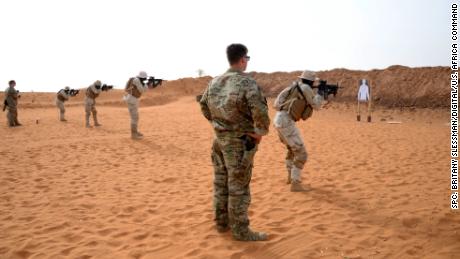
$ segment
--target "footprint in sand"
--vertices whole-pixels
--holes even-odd
[[[110,234],[117,229],[113,228],[107,228],[105,229],[100,230],[99,229],[98,234],[102,236],[106,236]]]
[[[414,228],[420,223],[420,219],[418,218],[412,217],[414,218],[406,218],[402,219],[402,222],[403,226],[407,227],[408,228]]]
[[[145,232],[147,233],[138,234],[133,237],[134,240],[141,241],[148,237],[150,234],[149,232]]]
[[[77,247],[70,247],[68,248],[67,248],[61,251],[61,254],[66,256],[70,254],[70,252],[76,248]]]
[[[29,258],[33,253],[30,252],[26,250],[18,250],[20,251],[15,251],[13,254],[16,256],[14,257],[23,258]]]

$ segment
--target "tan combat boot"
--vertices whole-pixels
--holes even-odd
[[[15,126],[22,126],[21,122],[20,124],[19,122],[17,118],[17,116],[14,120],[15,122]]]
[[[228,231],[229,229],[230,231],[230,227],[227,225],[216,225],[216,228],[219,233],[224,233]]]
[[[66,122],[67,120],[66,121],[64,113],[61,112],[59,117],[61,122]]]
[[[305,186],[302,185],[300,181],[296,180],[292,180],[290,190],[292,192],[307,192],[311,190],[311,187],[309,185]]]
[[[131,138],[135,140],[137,140],[142,139],[143,135],[138,132],[137,129],[137,125],[131,124]]]
[[[98,127],[101,126],[103,125],[99,123],[97,117],[97,113],[93,113],[94,126]]]
[[[249,229],[248,232],[243,235],[238,236],[234,236],[235,239],[239,241],[264,241],[268,240],[268,236],[267,233],[261,232],[255,232]]]

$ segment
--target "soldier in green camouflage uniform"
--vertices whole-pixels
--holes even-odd
[[[211,156],[214,168],[214,196],[215,218],[218,231],[223,232],[231,228],[233,236],[236,240],[249,241],[267,240],[267,233],[251,231],[249,227],[248,208],[251,200],[250,185],[254,156],[257,150],[257,146],[263,135],[267,135],[270,122],[266,100],[256,82],[248,75],[243,73],[246,69],[248,60],[247,49],[243,44],[233,44],[227,47],[227,56],[231,67],[226,73],[213,79],[205,91],[200,101],[202,113],[211,123],[215,131],[216,136],[213,143]]]
[[[9,87],[5,90],[4,105],[4,110],[7,109],[7,116],[8,126],[11,127],[15,127],[23,125],[18,121],[18,114],[17,109],[18,99],[20,96],[15,88],[16,84],[15,80],[11,80],[10,82],[9,80]]]

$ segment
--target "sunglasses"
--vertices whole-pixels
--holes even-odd
[[[250,60],[250,56],[245,56],[246,60],[249,61]]]

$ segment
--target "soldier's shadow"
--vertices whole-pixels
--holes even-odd
[[[400,221],[400,218],[395,215],[386,216],[380,212],[382,212],[380,208],[376,207],[371,207],[366,200],[361,200],[351,199],[343,195],[343,192],[335,190],[329,190],[318,188],[312,188],[312,190],[303,194],[305,194],[312,198],[313,201],[318,202],[326,202],[350,212],[353,218],[367,224],[376,226],[383,227],[386,222],[393,221]],[[402,228],[393,228],[397,232],[403,232],[406,231]]]
[[[137,140],[131,140],[134,144],[141,145],[151,148],[153,150],[160,150],[164,148],[154,140],[149,138],[145,136],[141,139]]]

